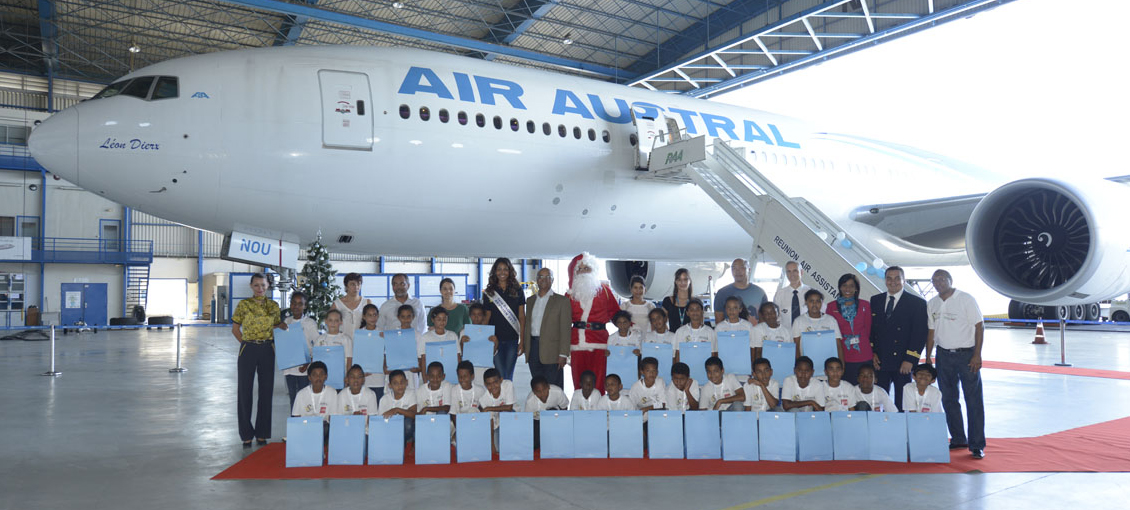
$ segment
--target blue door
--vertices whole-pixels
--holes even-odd
[[[62,326],[70,326],[80,322],[89,325],[101,326],[107,324],[107,283],[62,283],[61,288],[61,305],[60,321]]]

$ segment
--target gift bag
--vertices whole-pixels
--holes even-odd
[[[286,330],[273,330],[274,336],[276,364],[279,370],[295,367],[311,362],[309,346],[302,328],[297,323]]]
[[[451,460],[451,425],[449,415],[442,414],[438,415],[416,415],[415,420],[415,464],[449,464]]]
[[[782,412],[758,412],[759,448],[760,460],[766,460],[792,462],[797,462],[796,413]]]
[[[723,461],[759,461],[757,413],[751,412],[721,412],[721,447]]]
[[[484,462],[492,460],[492,433],[490,413],[464,413],[456,415],[456,458],[458,463],[473,462]]]
[[[648,459],[679,459],[684,458],[683,415],[682,411],[653,410],[648,413],[647,431],[648,451]]]
[[[287,419],[287,440],[285,448],[285,464],[286,468],[295,467],[319,467],[323,465],[324,445],[324,423],[322,417],[291,417]]]
[[[382,374],[384,370],[385,342],[379,331],[373,330],[357,329],[354,334],[353,341],[353,363],[361,366],[365,373]]]
[[[608,458],[608,411],[572,411],[573,429],[574,454],[575,458]]]
[[[727,373],[742,374],[747,375],[752,374],[752,364],[749,331],[730,331],[718,332],[717,336],[719,356]]]
[[[388,370],[406,370],[418,367],[418,361],[415,331],[411,329],[394,330],[384,331],[385,349],[385,360]]]
[[[457,369],[459,350],[458,343],[454,341],[449,341],[445,342],[434,342],[425,344],[425,368],[433,362],[438,361],[443,364],[446,381],[452,384],[458,384]]]
[[[830,415],[826,412],[812,412],[808,413],[796,413],[797,437],[797,453],[799,461],[828,461],[833,460],[833,441]]]
[[[605,374],[615,374],[619,376],[622,382],[623,388],[630,388],[639,378],[639,358],[632,351],[634,348],[630,346],[608,346],[609,354],[607,358],[606,370]]]
[[[712,344],[709,342],[681,342],[679,345],[679,360],[689,366],[691,377],[700,383],[707,380],[705,366],[705,362],[712,354]]]
[[[686,459],[721,459],[721,436],[720,411],[710,410],[703,411],[689,411],[685,413],[686,449]],[[755,414],[753,413],[724,413],[728,414]]]
[[[321,361],[327,365],[327,378],[325,382],[326,385],[339,391],[344,388],[345,364],[345,359],[344,346],[338,345],[331,346],[319,346],[313,348],[312,361]]]
[[[608,411],[608,445],[610,458],[643,458],[642,421],[642,411]]]
[[[829,330],[824,331],[804,332],[801,336],[802,355],[807,356],[813,360],[814,372],[814,377],[824,377],[823,369],[825,360],[831,357],[838,357],[837,342],[834,331]]]
[[[533,413],[525,412],[504,412],[499,414],[499,455],[501,461],[533,461]]]
[[[540,411],[540,458],[544,459],[559,458],[575,458],[573,413],[569,411],[553,410]]]
[[[859,411],[839,411],[831,413],[833,440],[833,460],[869,460],[870,456],[869,449],[868,413]]]
[[[879,461],[907,462],[908,458],[906,413],[869,412],[868,417],[869,441],[869,454],[870,460]]]
[[[763,344],[762,356],[770,361],[773,372],[772,379],[777,381],[779,384],[784,382],[784,379],[793,374],[796,357],[795,344],[791,342],[782,342],[766,340]]]
[[[670,381],[671,369],[673,364],[674,352],[673,346],[668,343],[643,343],[641,346],[641,359],[648,357],[654,357],[658,362],[658,375],[666,381]]]
[[[376,414],[376,416],[369,416],[368,465],[399,465],[404,464],[405,454],[405,417],[401,415],[395,415],[390,418],[385,418]]]
[[[493,368],[494,344],[488,341],[469,341],[463,344],[463,360],[470,361],[475,367],[486,367]]]
[[[908,413],[906,417],[907,423],[907,433],[910,461],[928,463],[950,463],[948,434],[945,413]]]

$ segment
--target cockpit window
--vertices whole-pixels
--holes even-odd
[[[162,99],[175,98],[179,96],[178,87],[178,81],[176,77],[168,76],[163,76],[158,78],[156,85],[153,89],[151,100],[157,100]]]
[[[112,97],[119,94],[132,80],[123,80],[110,84],[93,97],[92,99],[96,99]]]
[[[148,97],[149,91],[155,77],[141,77],[135,79],[128,84],[119,94],[129,96],[145,99]]]

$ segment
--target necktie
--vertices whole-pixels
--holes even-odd
[[[791,319],[795,324],[795,320],[799,317],[800,313],[800,307],[798,293],[798,289],[794,289],[791,304]]]
[[[889,296],[889,300],[886,307],[885,311],[885,315],[888,319],[891,317],[895,303],[895,296]]]

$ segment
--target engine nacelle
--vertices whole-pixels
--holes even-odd
[[[1120,184],[1087,179],[1080,183],[1048,178],[1030,178],[1010,182],[988,194],[972,212],[966,232],[966,249],[970,263],[985,283],[998,292],[1019,301],[1048,305],[1067,305],[1093,303],[1126,293],[1130,287],[1130,231],[1126,224],[1126,210],[1130,202],[1130,191]]]
[[[623,298],[631,296],[630,281],[633,276],[641,276],[645,283],[645,299],[659,301],[672,294],[674,287],[674,274],[680,268],[684,267],[688,269],[692,283],[692,289],[695,294],[700,294],[706,291],[708,282],[712,277],[715,284],[728,268],[727,263],[688,262],[624,261],[606,261],[606,273],[612,290]]]

